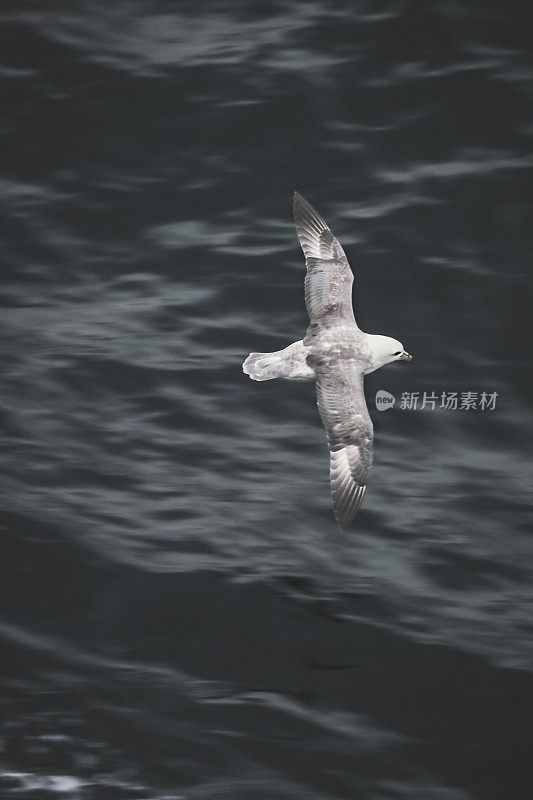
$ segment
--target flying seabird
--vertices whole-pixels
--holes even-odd
[[[279,351],[270,353],[251,353],[244,362],[243,371],[256,381],[284,378],[292,380],[311,379],[316,380],[317,406],[326,431],[330,455],[330,475],[334,514],[340,527],[345,530],[350,526],[362,502],[371,468],[373,455],[373,427],[365,401],[363,380],[365,375],[388,363],[399,360],[413,360],[400,342],[390,337],[365,333],[358,328],[352,308],[352,293],[353,275],[344,251],[324,220],[299,193],[295,191],[293,209],[296,230],[306,261],[305,299],[310,321],[305,338]]]

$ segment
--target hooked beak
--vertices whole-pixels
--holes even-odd
[[[399,360],[411,361],[413,358],[413,356],[405,351],[403,351],[401,355],[398,357],[398,361]]]

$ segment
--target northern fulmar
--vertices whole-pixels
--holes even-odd
[[[373,455],[373,427],[365,401],[363,380],[365,375],[392,361],[413,359],[400,342],[387,336],[366,333],[360,330],[355,320],[352,305],[353,275],[344,251],[324,220],[299,193],[295,191],[293,207],[295,225],[306,263],[305,300],[310,321],[305,338],[279,351],[270,353],[250,353],[243,365],[243,371],[256,381],[284,378],[291,380],[311,379],[316,381],[317,405],[326,432],[330,455],[330,478],[334,512],[338,525],[343,529],[349,528],[362,502],[371,468]]]

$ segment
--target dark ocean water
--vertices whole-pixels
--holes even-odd
[[[532,13],[527,2],[212,2],[43,2],[3,0],[0,15],[2,260],[0,269],[2,505],[0,793],[2,798],[86,800],[331,800],[530,800],[532,784],[533,661],[531,503],[531,307],[533,127]],[[240,369],[249,350],[277,350],[304,334],[303,262],[289,213],[295,187],[322,212],[345,247],[356,276],[355,308],[362,329],[398,337],[416,358],[368,376],[367,395],[376,430],[375,467],[355,534],[340,534],[332,519],[325,440],[311,383],[252,383]],[[402,392],[497,392],[495,410],[401,409]],[[372,401],[378,388],[396,395],[396,408],[380,414]]]

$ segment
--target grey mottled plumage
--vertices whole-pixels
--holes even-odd
[[[295,191],[293,211],[298,236],[306,259],[305,298],[310,322],[305,338],[276,353],[251,353],[242,367],[253,380],[266,380],[277,377],[292,379],[315,378],[319,412],[326,431],[330,455],[330,479],[335,517],[342,528],[348,528],[362,502],[372,464],[373,426],[366,406],[363,383],[364,375],[391,361],[411,359],[398,341],[389,337],[364,333],[357,327],[352,306],[353,275],[343,250],[323,219],[303,197]]]

